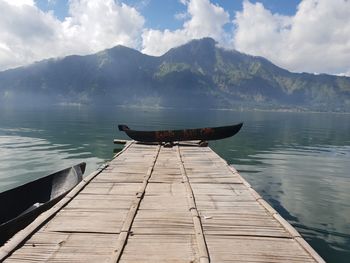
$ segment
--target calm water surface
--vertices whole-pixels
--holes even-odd
[[[82,161],[87,162],[87,174],[112,157],[116,147],[111,141],[115,138],[127,138],[117,131],[117,123],[125,123],[136,129],[159,129],[224,125],[244,121],[244,126],[239,134],[231,138],[211,143],[211,147],[239,170],[242,176],[286,219],[293,225],[327,262],[349,262],[350,252],[350,115],[331,114],[212,111],[159,109],[161,110],[114,108],[94,109],[82,107],[54,107],[50,109],[24,109],[0,108],[0,191],[19,185]]]

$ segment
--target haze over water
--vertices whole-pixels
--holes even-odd
[[[340,114],[260,112],[208,111],[190,110],[123,108],[54,107],[49,109],[26,109],[4,108],[0,109],[0,192],[82,161],[87,162],[87,174],[112,157],[117,146],[113,145],[113,138],[126,139],[125,135],[117,131],[117,124],[126,124],[135,129],[159,129],[186,128],[227,125],[243,121],[244,125],[240,133],[231,138],[210,143],[211,147],[238,170],[243,177],[286,219],[293,225],[327,262],[348,262],[350,255],[350,121],[350,115]]]

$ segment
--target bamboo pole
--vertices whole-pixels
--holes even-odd
[[[121,256],[128,239],[129,233],[136,215],[146,190],[147,186],[152,174],[155,165],[161,149],[161,145],[159,145],[154,159],[147,172],[134,200],[128,212],[125,220],[123,224],[115,246],[115,248],[109,260],[109,262],[113,263],[118,262]]]
[[[193,222],[195,230],[195,235],[196,237],[199,256],[199,262],[202,263],[209,263],[210,259],[208,250],[204,235],[200,217],[196,206],[194,194],[187,175],[185,167],[183,162],[179,145],[177,145],[177,153],[180,165],[180,167],[181,173],[183,177],[183,181],[185,185],[187,196],[188,203],[190,207],[190,211],[192,215]]]

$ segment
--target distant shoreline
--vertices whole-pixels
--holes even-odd
[[[61,108],[88,108],[92,109],[94,108],[98,109],[107,108],[120,108],[129,109],[152,110],[196,110],[219,111],[223,111],[246,112],[259,112],[294,113],[302,113],[325,114],[329,113],[334,114],[343,114],[348,115],[350,112],[342,111],[322,111],[303,109],[283,109],[285,108],[277,109],[247,108],[243,107],[237,108],[215,108],[193,107],[178,107],[180,108],[172,107],[168,107],[157,105],[133,105],[119,104],[111,105],[113,104],[105,105],[100,105],[90,104],[75,102],[66,102],[62,103],[58,103],[51,105],[21,105],[21,106],[10,104],[6,104],[0,105],[0,108],[5,109],[26,109],[45,108],[45,109],[58,107]]]

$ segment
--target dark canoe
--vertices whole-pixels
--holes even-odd
[[[25,184],[4,192],[0,193],[0,203],[1,207],[0,220],[0,245],[2,244],[20,230],[30,223],[41,213],[51,207],[64,197],[68,192],[82,180],[82,176],[85,171],[86,163],[81,163],[79,164],[65,169],[47,176]]]
[[[235,125],[218,127],[206,128],[193,129],[175,130],[151,131],[141,131],[131,130],[128,126],[124,125],[118,125],[119,130],[125,132],[131,139],[142,142],[164,142],[187,141],[198,140],[202,141],[217,140],[233,136],[242,128],[243,122]]]

